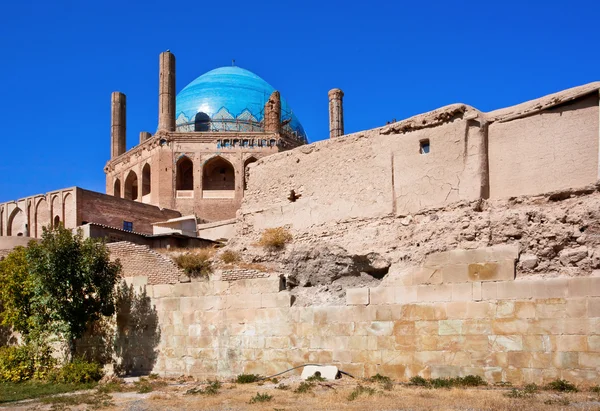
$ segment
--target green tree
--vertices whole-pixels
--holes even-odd
[[[94,239],[83,239],[81,231],[76,234],[60,225],[52,230],[43,229],[41,242],[30,242],[26,254],[33,286],[32,309],[32,317],[30,321],[35,328],[46,328],[52,333],[62,333],[69,343],[71,355],[75,353],[75,341],[82,336],[88,327],[102,316],[112,316],[115,311],[115,286],[120,277],[120,262],[110,262],[109,252],[102,241]]]
[[[32,302],[34,289],[32,279],[28,271],[28,266],[26,256],[26,248],[22,247],[16,247],[0,264],[0,324],[18,331],[27,341],[31,326],[30,319],[33,312]]]

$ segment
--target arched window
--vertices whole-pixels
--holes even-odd
[[[235,190],[235,174],[234,169],[231,163],[221,157],[217,156],[209,160],[203,167],[203,190]]]
[[[193,172],[193,163],[188,157],[184,156],[177,161],[176,188],[178,190],[194,190]]]
[[[56,228],[60,225],[60,218],[57,214],[54,218],[54,220],[53,227]]]
[[[113,194],[115,197],[120,198],[121,196],[121,184],[119,179],[116,179],[114,183],[114,187]]]
[[[247,183],[249,175],[248,170],[248,165],[257,161],[257,159],[253,157],[249,157],[244,163],[244,190],[248,189],[247,188]]]
[[[25,232],[27,221],[26,215],[21,209],[17,207],[13,211],[9,216],[7,224],[7,236],[23,236]]]
[[[194,125],[194,131],[199,132],[205,132],[210,131],[210,118],[207,113],[202,112],[198,112],[195,116]]]
[[[131,200],[137,200],[138,196],[138,179],[136,174],[134,171],[130,171],[125,181],[124,190],[125,188],[124,198]]]
[[[151,168],[149,164],[147,164],[149,163],[145,164],[142,170],[142,197],[151,193]]]

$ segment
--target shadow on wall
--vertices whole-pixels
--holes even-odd
[[[160,339],[160,331],[158,321],[158,315],[156,309],[152,306],[150,297],[147,296],[145,286],[139,293],[135,292],[133,286],[129,286],[123,281],[118,290],[116,303],[117,313],[116,335],[114,345],[114,352],[116,359],[115,372],[120,375],[145,375],[151,372],[156,362],[158,354],[157,349]]]

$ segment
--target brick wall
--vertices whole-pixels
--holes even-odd
[[[166,209],[162,209],[158,207],[120,198],[77,188],[78,193],[77,197],[78,203],[78,221],[80,225],[83,222],[92,222],[118,228],[123,228],[123,221],[129,221],[133,223],[133,231],[141,233],[152,234],[152,223],[182,216],[178,211]]]
[[[122,276],[127,278],[134,277],[146,277],[145,283],[150,285],[155,284],[171,284],[178,283],[180,275],[184,274],[171,259],[142,245],[137,245],[127,242],[116,242],[107,244],[112,260],[119,259],[122,265]]]
[[[222,271],[221,276],[222,281],[233,281],[251,279],[262,278],[266,278],[271,274],[253,269],[227,269]]]

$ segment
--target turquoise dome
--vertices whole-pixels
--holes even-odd
[[[204,74],[190,83],[177,94],[176,101],[177,131],[263,131],[264,106],[272,93],[275,89],[260,77],[250,71],[234,66],[217,68]],[[285,130],[291,133],[304,142],[308,141],[305,132],[301,124],[285,100],[281,97],[282,115],[282,121]]]

